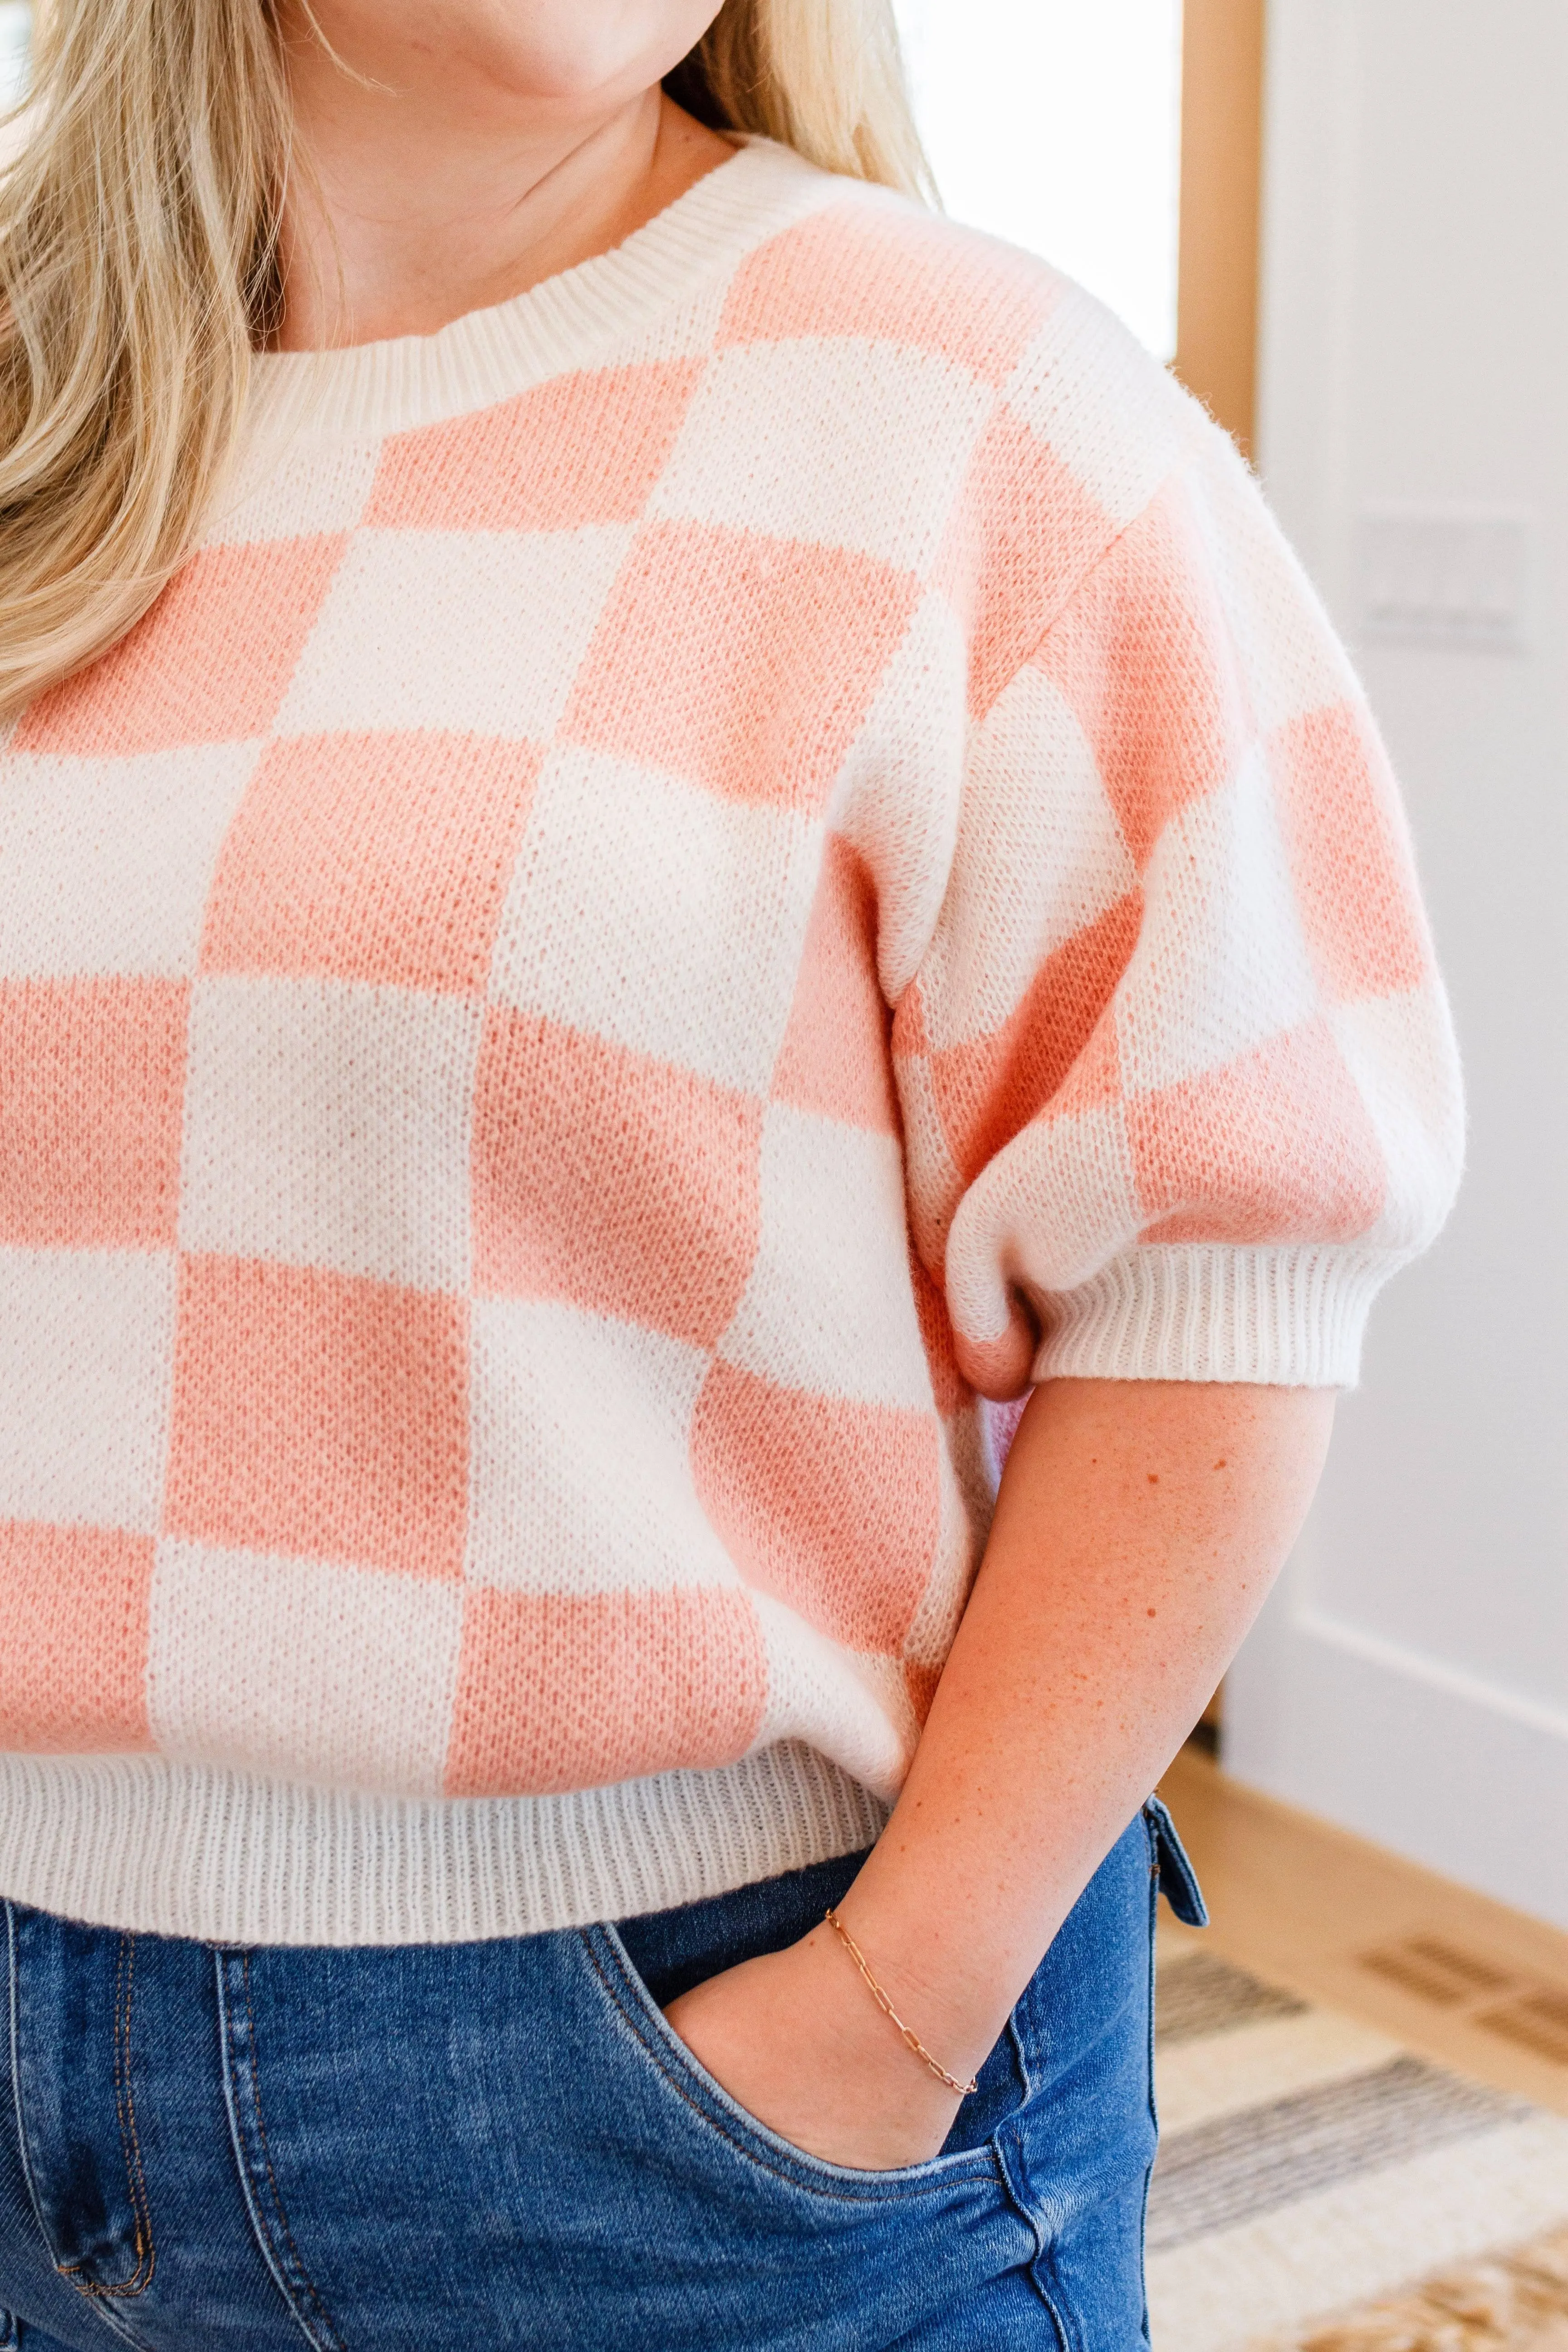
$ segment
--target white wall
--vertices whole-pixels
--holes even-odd
[[[1364,631],[1356,523],[1369,505],[1473,502],[1525,512],[1531,548],[1525,652],[1513,654],[1363,643],[1362,667],[1403,775],[1468,1066],[1472,1125],[1470,1172],[1454,1223],[1433,1256],[1398,1279],[1375,1312],[1362,1391],[1343,1402],[1334,1454],[1309,1532],[1227,1689],[1226,1762],[1241,1776],[1541,1916],[1568,1926],[1568,705],[1563,671],[1568,588],[1568,8],[1548,0],[1271,0],[1261,452],[1270,494],[1353,646]]]

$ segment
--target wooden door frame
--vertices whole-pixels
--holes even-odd
[[[1184,0],[1177,341],[1173,369],[1251,459],[1254,451],[1258,360],[1259,247],[1266,0]],[[1213,1754],[1222,1739],[1223,1689],[1210,1700],[1194,1738]]]
[[[1176,373],[1251,457],[1255,430],[1266,0],[1184,0],[1183,40],[1182,159]]]

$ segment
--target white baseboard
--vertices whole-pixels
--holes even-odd
[[[1560,1927],[1568,1928],[1568,1716],[1358,1629],[1311,1606],[1289,1572],[1226,1678],[1223,1753],[1226,1770],[1259,1790],[1338,1823],[1432,1869]]]

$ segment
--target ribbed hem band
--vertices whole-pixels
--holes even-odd
[[[719,1770],[673,1772],[557,1797],[472,1800],[403,1799],[307,1787],[157,1759],[0,1756],[0,1895],[96,1925],[232,1943],[349,1947],[468,1941],[569,1927],[671,1907],[870,1845],[885,1825],[887,1808],[838,1768],[802,1742],[784,1742]]]

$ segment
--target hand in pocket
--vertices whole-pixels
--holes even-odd
[[[913,2055],[870,1995],[828,1927],[822,1925],[792,1947],[742,1963],[709,1979],[673,2002],[664,2014],[703,2068],[757,2120],[814,2158],[855,2168],[893,2170],[921,2164],[937,2156],[958,2112],[959,2098]]]

